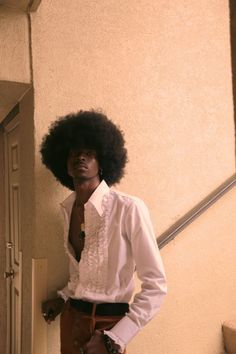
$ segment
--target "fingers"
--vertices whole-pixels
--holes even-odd
[[[56,298],[54,299],[48,300],[42,303],[42,313],[43,317],[48,324],[55,320],[56,316],[62,311],[63,303],[64,305],[64,300],[61,298]]]
[[[103,339],[103,334],[101,331],[97,330],[96,329],[94,334],[89,341],[84,346],[80,348],[80,354],[106,354],[108,353]]]
[[[43,317],[48,324],[49,324],[53,321],[55,320],[55,311],[53,309],[49,308],[48,310],[45,310],[42,314]]]

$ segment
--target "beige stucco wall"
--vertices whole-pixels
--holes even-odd
[[[0,41],[1,45],[0,56],[0,80],[19,81],[17,82],[29,83],[31,79],[30,74],[30,66],[29,43],[29,34],[27,14],[26,13],[7,8],[0,5]]]
[[[70,1],[67,7],[64,1],[42,1],[37,13],[32,15],[34,77],[35,81],[36,103],[35,121],[37,126],[36,139],[40,141],[42,133],[46,131],[48,123],[56,116],[83,108],[101,107],[125,130],[130,160],[126,178],[122,184],[124,190],[144,197],[151,209],[155,225],[160,232],[187,211],[234,172],[234,146],[229,37],[229,22],[228,3],[223,0],[166,2],[162,0],[156,2],[144,0],[133,3],[128,1],[114,2],[104,0],[99,2]],[[152,185],[153,192],[147,185]]]
[[[235,170],[233,113],[230,60],[228,3],[224,0],[196,1],[155,1],[141,0],[137,2],[123,1],[114,2],[107,0],[95,2],[53,0],[49,2],[44,0],[36,13],[31,14],[34,82],[35,92],[35,128],[36,226],[32,249],[32,257],[48,257],[48,295],[52,296],[66,278],[66,263],[62,246],[62,225],[57,204],[68,192],[59,186],[41,164],[38,149],[42,136],[56,116],[80,109],[101,107],[125,132],[130,161],[126,177],[119,187],[125,191],[142,197],[149,206],[157,236],[232,174]],[[149,353],[155,349],[154,332],[159,344],[159,353],[168,354],[178,350],[182,354],[188,354],[193,338],[189,339],[189,323],[193,323],[193,315],[188,311],[184,312],[185,304],[189,308],[193,307],[194,317],[197,312],[199,298],[194,298],[195,290],[200,297],[211,276],[205,275],[201,288],[196,285],[190,292],[189,277],[199,277],[200,258],[191,260],[191,250],[196,249],[206,265],[206,253],[211,258],[209,273],[213,272],[213,261],[220,251],[217,247],[212,248],[209,239],[205,250],[201,237],[210,235],[206,232],[216,224],[211,211],[202,218],[187,230],[189,237],[182,237],[165,248],[162,252],[169,279],[169,295],[160,316],[130,345],[130,353]],[[220,347],[219,314],[212,316],[212,308],[205,306],[204,329],[213,319],[211,338],[205,336],[199,337],[199,348],[207,347],[206,354],[214,354]],[[57,321],[48,328],[48,352],[57,354],[59,350],[58,337],[59,330]],[[222,228],[216,236],[220,239],[229,231],[224,219],[218,219]],[[218,295],[212,303],[219,304]],[[186,322],[186,331],[180,330]],[[222,302],[229,289],[221,297]],[[198,329],[201,321],[197,316]],[[148,350],[143,346],[148,341]],[[216,279],[209,286],[215,286]],[[186,250],[185,243],[190,244]]]

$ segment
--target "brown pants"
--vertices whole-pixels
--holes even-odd
[[[104,316],[88,315],[77,310],[70,305],[69,301],[67,301],[62,312],[60,322],[61,349],[61,354],[76,354],[80,353],[80,348],[87,342],[88,342],[94,333],[95,330],[108,330],[114,326],[123,316]]]

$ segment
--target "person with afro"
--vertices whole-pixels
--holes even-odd
[[[64,218],[64,241],[65,251],[69,258],[69,279],[67,285],[57,293],[59,297],[45,301],[42,305],[42,315],[48,324],[60,313],[61,354],[112,354],[125,353],[127,345],[132,339],[152,318],[158,311],[166,293],[166,280],[162,262],[147,207],[141,199],[122,193],[111,187],[121,180],[127,160],[127,153],[123,133],[116,125],[101,112],[90,110],[67,115],[56,120],[51,126],[48,133],[44,136],[41,146],[42,161],[61,184],[71,190],[72,192],[61,205]],[[134,288],[134,276],[135,270],[141,282],[141,289],[133,298]]]

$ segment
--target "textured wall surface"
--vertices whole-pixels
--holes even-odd
[[[134,6],[130,1],[105,1],[97,2],[70,1],[67,7],[62,1],[42,2],[38,12],[32,15],[33,31],[33,53],[36,96],[36,139],[40,139],[48,124],[56,116],[80,109],[101,107],[125,130],[130,162],[127,169],[127,175],[121,186],[126,192],[138,194],[146,200],[151,209],[155,224],[159,232],[163,231],[234,172],[234,148],[233,117],[230,60],[228,3],[222,0],[202,1],[182,1],[175,2],[141,0]]]
[[[32,14],[33,63],[35,95],[36,191],[36,231],[33,244],[33,257],[48,257],[48,292],[51,297],[66,278],[66,261],[63,255],[61,219],[57,203],[69,193],[56,183],[50,173],[42,167],[38,151],[38,146],[51,121],[57,116],[81,109],[102,108],[125,132],[129,156],[129,163],[126,177],[119,187],[130,194],[136,194],[145,200],[150,209],[157,236],[232,174],[235,170],[233,113],[229,39],[229,17],[228,4],[225,0],[193,1],[181,0],[177,2],[162,0],[157,1],[141,0],[137,2],[104,0],[97,2],[44,0],[36,13]],[[155,321],[143,333],[145,337],[135,340],[131,346],[130,353],[150,353],[154,347],[151,334],[159,335],[159,354],[169,354],[182,348],[179,353],[189,354],[189,348],[184,338],[186,332],[181,333],[178,328],[183,321],[179,309],[184,306],[189,289],[189,276],[198,275],[195,263],[191,264],[187,248],[178,240],[163,251],[169,278],[170,294],[160,319]],[[48,330],[48,352],[57,354],[58,350],[58,320]],[[215,348],[220,346],[220,334],[214,318],[212,333]],[[180,338],[181,346],[176,348],[177,337],[168,341],[163,332],[174,334],[173,325]],[[201,249],[202,245],[200,238],[186,238],[186,243],[193,243],[193,247]],[[208,241],[207,253],[213,260],[219,249],[211,249]],[[208,213],[205,227],[211,229],[215,223]],[[222,220],[221,224],[220,238],[229,230]],[[187,332],[192,316],[188,310],[185,315]],[[198,340],[208,347],[210,341],[205,335]],[[168,327],[172,317],[171,308],[176,314],[175,322]],[[183,291],[185,298],[170,296],[175,292],[179,295]],[[199,223],[195,234],[203,236]],[[207,319],[211,315],[204,306]],[[202,295],[203,288],[199,288],[197,293]],[[186,267],[186,272],[181,274],[181,269]],[[147,337],[149,348],[145,349]],[[191,307],[192,299],[187,305]],[[176,249],[172,252],[174,244]]]
[[[1,45],[0,54],[0,80],[18,81],[20,82],[29,83],[30,81],[29,47],[28,24],[27,16],[24,12],[19,12],[0,6],[0,41]]]

